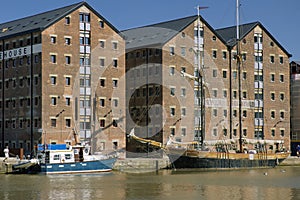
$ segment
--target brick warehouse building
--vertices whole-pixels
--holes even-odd
[[[201,130],[201,119],[193,114],[196,112],[200,113],[201,105],[201,100],[194,96],[194,92],[200,93],[197,83],[194,86],[194,80],[181,76],[180,71],[193,75],[197,68],[194,63],[195,54],[189,50],[195,46],[194,32],[197,28],[197,16],[194,16],[185,18],[134,29],[122,31],[126,38],[126,53],[127,57],[126,62],[127,102],[129,114],[127,118],[127,132],[134,128],[136,135],[145,138],[150,138],[165,144],[170,135],[174,135],[175,140],[181,142],[185,142],[199,139]],[[132,140],[127,140],[127,145],[126,147],[128,152],[147,152],[150,150],[154,156],[157,152],[156,149],[149,149],[149,146],[137,143]],[[204,20],[201,24],[205,25],[204,34],[213,36],[213,29]],[[220,40],[216,42],[222,48],[227,49]],[[199,42],[204,42],[202,38]]]
[[[101,151],[121,149],[125,147],[124,101],[125,89],[124,79],[125,67],[125,43],[118,30],[85,2],[76,4],[6,23],[0,24],[0,61],[1,71],[0,86],[1,94],[0,105],[2,111],[0,115],[1,136],[0,145],[2,149],[7,145],[11,148],[23,148],[27,154],[32,153],[36,144],[41,143],[50,143],[73,142],[72,129],[77,132],[81,141],[93,144],[93,151]]]
[[[291,109],[290,107],[291,113],[291,145],[292,155],[296,157],[296,148],[300,143],[300,136],[299,117],[299,97],[300,71],[300,62],[298,61],[293,61],[290,63],[291,87],[291,91],[290,89],[291,95]]]
[[[236,57],[236,27],[231,27],[215,30],[201,17],[198,23],[198,15],[122,31],[126,38],[126,95],[128,108],[127,127],[127,133],[134,129],[135,135],[145,138],[150,138],[162,143],[166,144],[170,135],[178,142],[185,142],[193,140],[204,141],[208,147],[216,141],[236,141],[230,147],[237,151],[240,135],[243,139],[242,144],[244,148],[253,149],[266,149],[272,151],[285,149],[290,151],[290,118],[289,109],[290,105],[289,80],[289,57],[291,56],[265,28],[261,23],[257,22],[246,24],[240,26],[241,39],[240,45],[242,62],[240,71],[238,71]],[[126,147],[131,156],[135,156],[134,153],[146,153],[145,156],[154,156],[158,152],[147,144],[140,144],[128,138]],[[239,74],[241,83],[241,94],[238,88]],[[239,97],[241,97],[241,109],[239,109]],[[190,80],[197,78],[197,74],[200,81]],[[197,86],[203,84],[202,90]]]

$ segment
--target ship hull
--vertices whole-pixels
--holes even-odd
[[[190,156],[185,152],[180,155],[176,153],[171,153],[167,153],[169,158],[171,163],[172,163],[170,167],[178,169],[183,168],[221,168],[219,169],[226,168],[255,168],[270,167],[274,167],[282,162],[289,155],[284,153],[280,154],[258,154],[228,153],[206,152],[198,153],[192,152]]]
[[[64,174],[85,173],[90,173],[107,172],[112,170],[113,166],[116,161],[117,158],[108,158],[108,159],[89,161],[77,162],[71,163],[67,163],[47,164],[41,164],[40,167],[40,173],[45,174]]]

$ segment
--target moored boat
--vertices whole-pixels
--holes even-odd
[[[234,140],[230,140],[210,141],[206,141],[206,146],[202,145],[202,149],[196,147],[200,146],[197,141],[185,142],[186,143],[174,141],[172,137],[169,137],[169,140],[166,145],[153,140],[141,138],[135,135],[133,130],[127,136],[141,143],[147,143],[155,147],[163,149],[169,159],[171,164],[171,168],[179,169],[182,168],[213,168],[217,169],[228,168],[251,168],[274,167],[279,164],[288,157],[290,153],[280,149],[270,151],[262,148],[260,151],[254,150],[246,150],[242,152],[235,150],[229,150],[228,146],[235,142]],[[279,143],[283,144],[281,141],[255,140],[254,143],[266,145],[266,143]]]
[[[89,153],[90,147],[86,146],[79,145],[73,146],[68,146],[65,144],[52,144],[50,145],[40,145],[39,150],[38,157],[40,161],[39,165],[40,167],[40,173],[47,174],[58,174],[81,173],[90,173],[107,172],[112,170],[113,166],[117,159],[116,155],[90,155]]]
[[[26,159],[24,160],[20,160],[16,163],[15,164],[11,164],[11,168],[10,172],[8,169],[6,173],[17,174],[25,174],[30,172],[31,171],[35,171],[39,170],[39,160],[37,159]],[[10,164],[8,163],[7,163],[8,165]]]
[[[176,146],[172,145],[165,148],[165,152],[169,158],[173,168],[220,168],[251,168],[270,167],[274,167],[279,164],[285,159],[289,156],[289,153],[284,151],[272,152],[274,151],[262,151],[250,150],[243,152],[239,152],[232,150],[226,150],[226,148],[216,148],[215,151],[209,150],[202,150],[194,148],[194,145],[188,145],[184,147],[179,145]]]
[[[274,167],[279,164],[285,159],[287,158],[288,154],[284,153],[280,154],[269,154],[271,155],[261,153],[255,154],[231,153],[205,152],[203,157],[200,152],[196,152],[200,156],[195,156],[195,151],[193,152],[186,151],[185,153],[181,155],[170,153],[168,154],[169,158],[172,163],[172,167],[177,168],[220,168],[251,168],[270,167]]]

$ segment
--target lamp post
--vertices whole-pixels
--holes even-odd
[[[61,117],[61,131],[60,140],[62,140],[62,136],[63,122],[63,117]],[[57,118],[62,115],[62,113],[66,110],[64,109],[60,111],[56,116],[56,118]]]

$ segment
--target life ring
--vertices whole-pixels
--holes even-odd
[[[85,147],[84,149],[84,153],[85,155],[89,155],[89,151],[90,151],[89,147]]]

